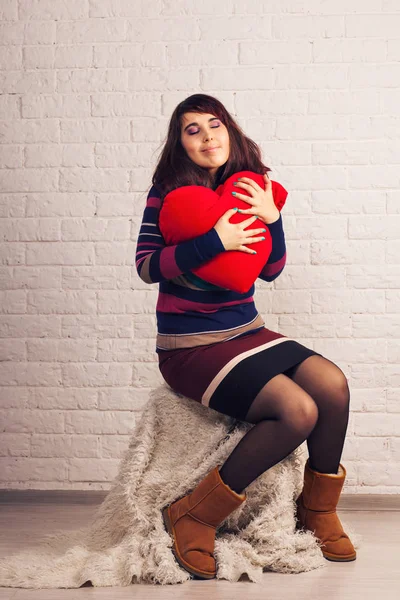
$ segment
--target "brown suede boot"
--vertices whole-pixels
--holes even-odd
[[[332,561],[352,561],[356,559],[356,552],[353,545],[344,530],[336,513],[336,508],[346,476],[346,471],[343,465],[339,466],[338,474],[328,474],[315,471],[309,467],[309,458],[305,464],[304,477],[304,488],[296,501],[297,509],[297,520],[296,529],[304,528],[313,532],[316,537],[323,543],[321,550],[325,558]]]
[[[211,579],[216,577],[216,562],[213,554],[217,526],[223,522],[225,518],[243,503],[246,498],[246,494],[238,494],[222,481],[219,472],[219,464],[201,481],[191,493],[177,500],[162,509],[163,518],[166,529],[174,539],[173,552],[178,563],[188,572],[202,579]]]

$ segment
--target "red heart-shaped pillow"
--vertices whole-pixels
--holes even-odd
[[[242,171],[233,174],[215,190],[203,186],[189,185],[174,189],[165,196],[159,217],[159,224],[161,232],[167,245],[172,245],[192,239],[209,231],[226,211],[236,206],[240,209],[250,209],[250,204],[232,195],[232,190],[246,196],[250,196],[244,188],[233,186],[238,177],[247,177],[252,179],[265,190],[265,181],[262,175],[249,171]],[[241,293],[247,292],[256,280],[268,259],[272,250],[272,239],[267,227],[260,219],[257,219],[245,229],[266,228],[265,240],[247,246],[258,251],[255,255],[235,250],[221,253],[192,271],[204,280],[221,287]],[[280,211],[286,202],[287,191],[277,182],[271,180],[274,203]],[[248,219],[250,215],[244,215],[237,213],[230,218],[230,223],[238,223]]]

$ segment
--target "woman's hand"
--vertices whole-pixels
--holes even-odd
[[[266,183],[264,191],[253,179],[246,177],[238,177],[236,187],[241,187],[247,191],[251,197],[238,193],[234,196],[243,200],[251,205],[251,208],[244,210],[238,210],[242,214],[255,215],[266,224],[272,223],[278,220],[280,215],[280,212],[275,205],[272,192],[272,184],[266,172],[264,175],[264,179]]]

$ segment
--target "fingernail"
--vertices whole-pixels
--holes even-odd
[[[266,229],[263,229],[262,232],[266,232]]]
[[[231,191],[232,195],[236,195],[236,192],[232,192]]]
[[[265,237],[261,237],[261,240],[265,240]]]
[[[257,252],[255,251],[253,251],[253,254],[257,254]]]
[[[234,207],[234,210],[236,211],[240,210],[236,207]]]

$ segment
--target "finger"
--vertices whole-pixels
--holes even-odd
[[[235,193],[234,197],[237,198],[241,199],[248,203],[252,205],[254,205],[256,201],[254,199],[252,196],[247,196],[243,194],[237,193]]]
[[[247,178],[243,177],[245,178],[240,178],[237,180],[239,184],[241,183],[246,186],[251,188],[257,191],[260,191],[261,189],[259,185],[253,179]]]
[[[241,222],[241,226],[242,225],[246,226],[252,223],[258,218],[257,215],[252,215],[252,216],[244,221]]]

